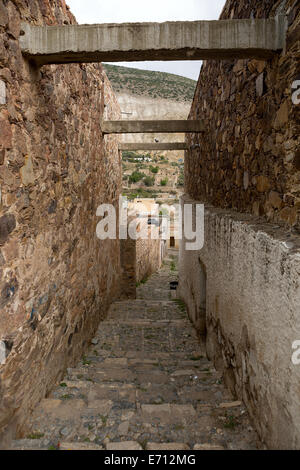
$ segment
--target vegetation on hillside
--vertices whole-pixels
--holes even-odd
[[[125,196],[130,200],[132,200],[136,198],[157,198],[158,194],[158,191],[142,188],[138,188],[134,189],[124,189],[123,192],[123,196]]]
[[[129,182],[130,184],[139,182],[142,179],[146,176],[145,174],[138,171],[134,171],[129,177]]]
[[[191,79],[173,74],[143,70],[107,64],[103,64],[104,69],[116,93],[125,92],[141,96],[147,96],[153,98],[161,98],[183,102],[191,102],[193,98],[195,89],[197,82]]]
[[[178,178],[177,187],[183,187],[184,185],[184,169],[182,168],[181,167],[179,176]]]

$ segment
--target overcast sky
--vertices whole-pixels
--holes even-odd
[[[79,24],[96,23],[148,22],[147,21],[155,22],[172,21],[207,20],[218,19],[226,0],[120,0],[66,0],[77,20]],[[201,63],[200,61],[161,62],[155,61],[152,62],[133,62],[127,63],[123,62],[117,65],[129,66],[144,69],[174,73],[198,80]]]

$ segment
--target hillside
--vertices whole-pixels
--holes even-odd
[[[105,70],[111,83],[121,108],[123,120],[158,120],[187,119],[190,109],[196,85],[196,81],[172,74],[135,69],[119,66],[103,64]],[[123,194],[132,199],[136,197],[154,197],[161,200],[178,199],[179,194],[183,191],[183,177],[184,151],[172,151],[128,152],[124,151],[123,156]],[[184,142],[185,134],[131,134],[119,136],[121,142],[151,142],[155,139],[161,142]]]
[[[158,99],[165,99],[175,101],[191,103],[197,82],[191,79],[176,75],[167,73],[142,70],[120,66],[111,65],[107,64],[103,64],[104,69],[116,93],[126,93]]]

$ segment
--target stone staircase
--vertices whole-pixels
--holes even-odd
[[[221,377],[205,357],[204,346],[200,344],[195,331],[187,317],[184,305],[179,301],[172,301],[169,297],[169,281],[177,278],[176,259],[174,254],[164,262],[162,269],[138,288],[138,299],[114,303],[111,307],[106,320],[100,324],[96,337],[92,341],[88,355],[74,368],[68,369],[66,376],[49,397],[41,402],[32,415],[28,424],[29,432],[25,439],[13,441],[12,449],[95,450],[123,450],[254,449],[259,447],[257,436],[250,424],[247,413],[241,403],[235,400],[224,387]]]

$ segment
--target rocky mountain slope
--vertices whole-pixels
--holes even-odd
[[[151,71],[112,65],[108,64],[102,64],[114,89],[117,94],[124,93],[153,98],[156,99],[165,99],[169,101],[181,102],[185,102],[190,105],[193,98],[196,84],[194,80],[189,79],[185,77],[167,73]]]
[[[104,68],[115,92],[122,110],[122,119],[137,120],[158,120],[187,119],[190,109],[196,85],[196,81],[176,75],[104,64]],[[127,195],[135,195],[138,188],[145,197],[149,192],[149,196],[160,195],[176,194],[182,190],[183,163],[184,151],[152,152],[146,151],[147,159],[142,163],[128,157],[128,153],[123,153],[124,188]],[[161,142],[184,142],[185,134],[132,134],[120,136],[121,142],[151,142],[155,139]],[[135,171],[142,173],[146,177],[147,186],[144,178],[130,184],[130,175],[136,176]],[[150,167],[158,164],[158,173],[154,174]],[[149,177],[155,180],[152,185]],[[144,152],[137,152],[138,155]]]
[[[104,64],[104,68],[116,94],[122,111],[122,119],[138,120],[181,119],[187,119],[190,109],[196,85],[196,81],[183,77],[172,74],[142,70],[112,65]],[[172,134],[161,134],[159,135],[132,135],[122,136],[122,142],[152,142],[154,138],[158,138],[160,142],[184,141],[184,135],[180,134],[176,135]],[[183,157],[183,151],[179,154]]]

